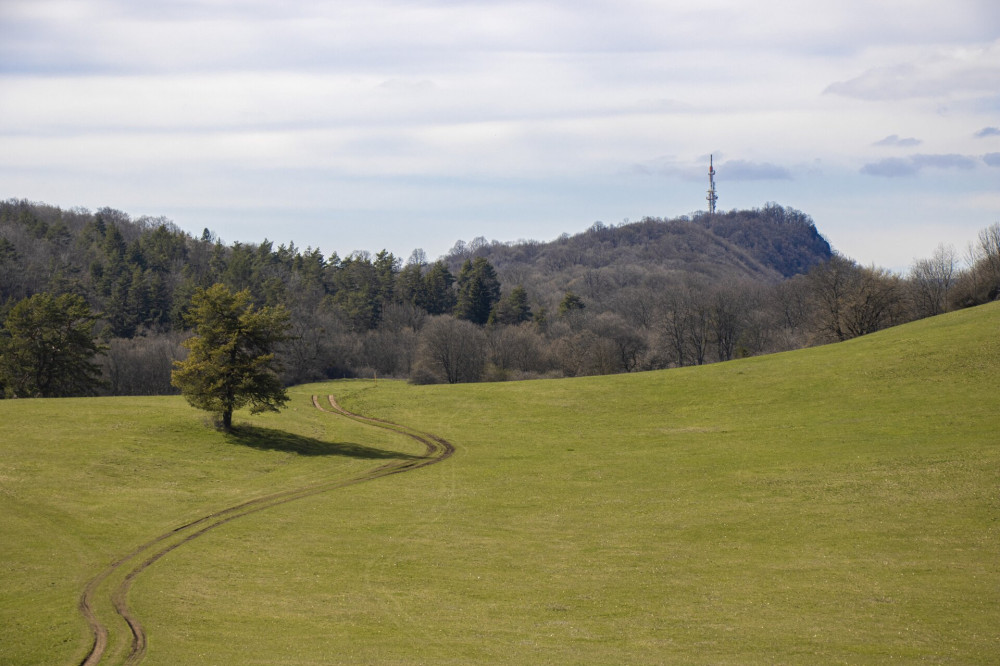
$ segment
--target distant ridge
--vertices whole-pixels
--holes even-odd
[[[448,257],[454,270],[468,256],[484,256],[500,270],[529,265],[550,274],[570,270],[574,267],[598,269],[616,265],[627,265],[701,274],[710,278],[744,278],[774,281],[808,272],[811,267],[829,259],[833,253],[830,245],[817,229],[812,219],[800,211],[771,203],[762,208],[666,219],[646,216],[642,221],[610,225],[598,222],[585,231],[574,235],[565,234],[551,242],[519,241],[511,243],[487,242],[480,237],[469,244],[458,242]]]

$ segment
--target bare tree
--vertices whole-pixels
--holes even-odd
[[[330,299],[321,299],[318,295],[300,294],[289,299],[293,315],[288,339],[280,346],[278,353],[283,366],[282,380],[288,384],[319,380],[330,377],[340,377],[348,374],[347,368],[354,355],[354,347],[358,337],[351,335],[350,324],[343,320]]]
[[[719,360],[726,361],[733,359],[737,343],[743,332],[748,315],[746,306],[739,289],[734,283],[728,283],[714,290],[711,301],[711,317],[713,332]]]
[[[417,358],[420,368],[449,383],[472,382],[480,379],[485,363],[486,340],[484,330],[469,321],[455,319],[448,315],[431,317],[420,333]]]
[[[989,273],[993,278],[996,283],[1000,284],[1000,221],[980,231],[977,240],[977,259],[984,263]]]
[[[909,283],[914,303],[915,313],[920,317],[928,317],[943,313],[949,308],[949,298],[957,279],[957,256],[953,246],[940,244],[930,259],[917,260],[910,270]]]
[[[865,335],[903,322],[901,281],[898,276],[885,269],[873,267],[860,268],[851,298],[845,311],[844,326],[850,337]]]
[[[102,363],[104,377],[107,382],[107,388],[111,395],[166,395],[179,392],[171,384],[171,372],[174,362],[184,359],[188,353],[181,345],[182,333],[172,333],[168,334],[128,339],[115,338],[110,341],[108,352]]]
[[[708,282],[703,279],[691,278],[668,292],[661,301],[659,308],[660,336],[670,352],[669,356],[679,366],[695,364],[700,365],[705,364],[712,337],[712,290]]]
[[[967,306],[994,300],[1000,297],[1000,223],[996,223],[980,231],[976,242],[970,245],[968,254],[970,267],[968,279],[970,284],[965,290],[970,292],[964,299]]]
[[[612,340],[602,337],[590,329],[585,329],[580,331],[564,334],[553,343],[553,351],[563,372],[570,376],[578,376],[610,374],[622,371],[619,352]]]
[[[542,373],[548,369],[544,341],[531,323],[526,323],[515,326],[498,326],[488,332],[488,357],[491,364],[501,371],[512,371],[520,373]]]
[[[639,369],[648,346],[645,338],[618,315],[611,312],[605,312],[597,316],[592,323],[592,330],[604,341],[602,347],[611,349],[614,354],[614,363],[607,363],[612,368],[610,372],[631,372]]]
[[[748,314],[743,331],[740,337],[737,355],[746,355],[750,356],[765,353],[773,350],[774,331],[777,327],[774,316],[768,309],[759,307],[751,310]]]
[[[409,328],[394,330],[380,327],[376,330],[367,332],[362,341],[360,351],[361,365],[374,371],[382,376],[407,377],[411,373],[414,360],[414,354],[417,342],[417,333]]]
[[[829,261],[814,266],[807,275],[812,293],[816,303],[816,326],[820,333],[826,334],[839,341],[847,340],[851,336],[845,325],[846,312],[857,285],[859,268],[856,263],[836,253]]]
[[[645,285],[631,286],[621,288],[611,302],[612,308],[626,321],[635,328],[642,329],[649,329],[654,323],[655,290]]]
[[[667,350],[666,356],[678,366],[686,366],[688,357],[685,331],[686,313],[686,294],[679,290],[667,292],[661,303],[660,314],[660,336],[664,346]]]
[[[419,332],[427,316],[426,311],[412,303],[403,301],[387,304],[383,310],[382,319],[379,326],[380,329],[392,332],[407,330],[414,332]]]
[[[780,317],[781,326],[789,331],[800,331],[807,326],[811,316],[812,304],[810,300],[809,287],[804,276],[795,276],[797,277],[777,283],[771,291],[771,296]]]

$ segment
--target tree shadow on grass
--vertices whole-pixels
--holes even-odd
[[[233,428],[226,436],[228,440],[236,444],[261,450],[282,451],[305,456],[342,456],[361,459],[384,459],[415,460],[421,457],[400,452],[380,449],[353,443],[337,442],[328,442],[283,431],[253,426],[242,425]]]

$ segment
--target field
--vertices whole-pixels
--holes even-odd
[[[95,583],[94,610],[109,629],[103,663],[123,663],[130,653],[131,635],[109,598],[159,545],[114,570],[112,565],[151,540],[170,548],[127,582],[126,604],[144,628],[143,664],[471,664],[995,662],[1000,650],[1000,305],[993,303],[835,345],[696,368],[604,377],[497,384],[416,387],[398,382],[354,381],[295,387],[290,409],[276,415],[237,418],[239,436],[219,434],[179,398],[1,401],[0,410],[0,664],[80,664],[95,640],[78,606],[89,583]],[[332,394],[348,409],[432,433],[455,445],[453,457],[419,468],[425,445],[409,436],[313,407],[312,396]],[[286,493],[285,499],[218,523],[199,536],[189,524],[250,500]],[[409,471],[379,476],[371,471],[388,465]]]

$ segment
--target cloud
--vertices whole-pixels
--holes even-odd
[[[421,92],[434,90],[436,86],[434,82],[427,79],[411,80],[399,78],[390,78],[377,85],[378,88],[391,91],[412,92]]]
[[[974,134],[975,138],[984,138],[992,136],[1000,136],[1000,128],[994,127],[985,127]]]
[[[694,111],[695,109],[694,105],[683,101],[667,98],[659,98],[655,99],[642,99],[638,101],[637,106],[638,111],[648,113],[661,113],[665,114],[686,113]]]
[[[925,168],[950,169],[959,169],[966,170],[974,168],[976,164],[976,159],[970,157],[956,154],[919,154],[904,158],[888,158],[864,165],[860,171],[866,175],[889,177],[903,177],[915,175]]]
[[[888,136],[883,139],[873,143],[873,146],[909,147],[914,147],[921,144],[922,141],[913,137],[901,138],[898,135],[894,134]]]
[[[929,167],[933,168],[950,169],[952,168],[965,170],[974,168],[976,163],[974,159],[970,157],[956,154],[926,154],[922,155],[916,155],[911,158],[919,168]]]
[[[901,94],[900,88],[912,80],[916,70],[912,65],[904,64],[894,66],[871,69],[852,79],[832,83],[824,90],[824,94],[833,94],[870,101],[894,98],[898,96],[912,96],[911,92]]]
[[[995,167],[1000,167],[1000,153],[990,153],[983,156],[983,160],[988,166]]]
[[[622,169],[623,173],[640,176],[664,176],[685,181],[701,181],[707,178],[707,171],[709,163],[709,155],[705,154],[692,161],[665,155],[643,163],[634,163]],[[715,159],[714,164],[719,180],[728,182],[774,180],[794,180],[791,169],[776,164],[737,159],[729,160]],[[719,158],[719,153],[715,152],[715,157]]]
[[[761,163],[742,160],[730,160],[719,166],[718,171],[720,178],[735,181],[762,180],[792,180],[792,174],[787,168],[765,162]]]
[[[985,47],[945,50],[923,55],[916,60],[870,68],[853,78],[832,83],[824,90],[824,94],[833,94],[868,101],[880,101],[927,98],[944,98],[995,95],[996,81],[1000,79],[1000,68],[997,64],[997,57],[1000,52],[1000,41]]]
[[[682,159],[672,155],[664,155],[642,162],[633,163],[622,168],[621,173],[636,176],[649,176],[664,177],[686,181],[701,181],[705,179],[708,166],[708,155],[706,154],[703,160],[699,157],[696,161]]]
[[[239,0],[0,0],[0,178],[9,193],[59,205],[114,206],[149,214],[173,214],[199,232],[257,206],[303,244],[377,248],[388,239],[435,249],[421,234],[440,236],[442,253],[462,234],[501,238],[554,236],[582,221],[682,212],[704,203],[709,151],[713,151],[726,206],[759,206],[762,187],[812,213],[833,226],[867,204],[876,175],[895,177],[912,217],[931,210],[921,198],[943,188],[989,190],[999,172],[991,138],[1000,126],[1000,42],[995,35],[1000,13],[997,0],[895,0],[889,3],[849,0],[678,3],[626,0],[620,3],[502,0],[484,3],[467,0]],[[235,227],[217,229],[228,239],[254,240]],[[854,146],[866,151],[856,163],[844,155]],[[313,224],[297,223],[303,209],[311,208]],[[854,99],[903,100],[887,107]],[[934,171],[964,178],[913,178]],[[368,240],[340,238],[348,226]],[[546,231],[519,231],[545,218]],[[911,157],[912,152],[960,154]],[[342,220],[336,230],[320,220]]]
[[[861,173],[868,175],[887,177],[902,177],[915,175],[918,171],[918,169],[911,159],[897,158],[887,158],[877,162],[864,165],[861,169]]]

